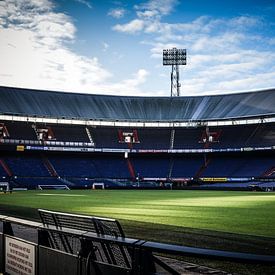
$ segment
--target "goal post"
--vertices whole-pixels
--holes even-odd
[[[11,191],[10,187],[9,182],[0,182],[0,192],[4,192],[4,193],[8,192],[12,192]]]
[[[93,183],[92,188],[93,190],[98,189],[105,189],[105,184],[103,183]]]

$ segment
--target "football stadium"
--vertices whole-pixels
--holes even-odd
[[[227,274],[274,274],[275,252],[275,130],[275,89],[207,96],[147,97],[95,95],[3,87],[0,90],[0,188],[0,222],[1,226],[0,241],[0,271],[15,275],[18,270],[14,266],[16,248],[28,250],[35,261],[20,263],[29,265],[24,274]],[[179,269],[179,262],[186,262],[184,271]]]

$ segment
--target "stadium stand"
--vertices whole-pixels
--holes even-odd
[[[232,154],[228,155],[216,155],[210,158],[209,164],[201,176],[206,177],[259,177],[274,164],[274,156],[270,155],[271,156],[266,156],[266,154],[261,155],[241,154],[237,154],[233,155]]]
[[[51,163],[59,175],[63,177],[88,177],[95,178],[100,177],[99,171],[98,170],[95,164],[92,159],[85,157],[81,157],[71,156],[68,158],[61,156],[55,155],[57,156],[50,156],[49,159]]]
[[[193,128],[187,129],[189,128],[185,129],[176,129],[175,132],[174,145],[174,149],[180,149],[184,148],[189,149],[199,148],[203,148],[203,144],[201,143],[200,142],[201,135],[204,129],[204,128],[195,129]]]
[[[86,143],[90,142],[89,138],[86,131],[85,127],[79,126],[78,127],[63,125],[60,125],[56,126],[51,126],[51,128],[54,134],[55,140],[60,141],[79,142],[86,142]]]
[[[152,128],[146,129],[138,128],[137,130],[139,139],[139,143],[135,143],[132,148],[139,149],[170,149],[171,137],[171,129],[167,128],[163,129],[156,129]]]
[[[15,141],[12,143],[31,144],[37,144],[65,146],[90,146],[98,148],[133,149],[161,149],[165,150],[174,149],[200,149],[205,148],[205,143],[202,138],[205,131],[205,127],[181,128],[174,129],[168,128],[163,129],[155,128],[142,128],[136,127],[133,129],[126,129],[115,127],[85,127],[78,125],[71,126],[61,125],[45,124],[43,128],[50,128],[54,134],[54,138],[46,139],[42,142],[35,133],[34,126],[29,123],[2,121],[10,133],[9,137],[1,138],[2,142]],[[252,147],[263,146],[274,146],[274,123],[269,123],[265,124],[242,125],[232,126],[209,127],[213,133],[220,132],[219,138],[210,144],[209,148],[219,149]],[[124,133],[136,131],[138,135],[138,142],[132,142],[131,146],[126,142],[120,140],[119,134],[120,130]],[[91,139],[90,140],[87,131],[88,130]]]
[[[202,155],[188,155],[184,154],[186,155],[174,157],[172,160],[172,167],[171,178],[190,177],[195,177],[197,172],[203,164],[204,163],[204,159]]]
[[[15,121],[5,121],[4,123],[7,128],[9,133],[9,137],[6,138],[8,139],[27,140],[37,140],[37,136],[36,136],[35,132],[32,127],[32,124],[28,123],[24,123]]]
[[[125,143],[120,143],[119,141],[118,130],[117,128],[109,127],[108,128],[104,127],[100,128],[94,128],[90,130],[94,138],[95,143],[97,148],[128,148],[127,144]]]
[[[49,177],[50,175],[49,171],[46,168],[43,163],[41,158],[32,156],[22,156],[16,155],[18,156],[11,156],[5,157],[5,161],[8,166],[12,172],[13,175],[18,176],[32,176],[45,177]]]
[[[142,157],[136,157],[132,158],[132,161],[136,174],[137,175],[142,178],[164,178],[168,177],[169,169],[169,159],[166,157],[162,157],[144,156]]]
[[[273,179],[275,175],[275,162],[274,158],[275,142],[275,89],[235,94],[189,97],[129,97],[80,94],[32,90],[5,87],[0,87],[0,148],[1,152],[0,169],[0,177],[9,176],[15,184],[34,189],[38,183],[46,185],[66,184],[72,187],[91,187],[95,181],[103,182],[110,187],[135,185],[138,180],[138,186],[154,186],[160,182],[186,182],[207,184],[207,178],[216,180],[220,178],[228,184],[233,180],[235,188],[239,178],[240,188],[246,186],[243,180],[252,181],[256,179]],[[215,182],[210,188],[217,186],[221,183]]]

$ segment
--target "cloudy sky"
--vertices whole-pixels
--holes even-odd
[[[156,96],[170,96],[170,66],[162,67],[162,49],[176,47],[187,49],[187,65],[180,67],[181,95],[215,94],[263,89],[275,86],[275,0],[165,0],[42,0],[0,0],[0,85],[61,91],[102,94]]]

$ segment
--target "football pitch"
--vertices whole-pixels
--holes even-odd
[[[12,212],[18,216],[22,215],[27,217],[32,215],[37,208],[42,208],[56,211],[60,211],[113,218],[117,219],[128,228],[137,223],[162,228],[166,226],[174,227],[178,230],[185,228],[258,236],[270,237],[275,238],[275,193],[251,192],[221,191],[201,191],[167,190],[70,190],[66,191],[60,190],[49,190],[45,191],[18,191],[11,194],[0,194],[0,209],[2,216]]]
[[[218,191],[151,190],[47,190],[43,191],[19,191],[8,194],[0,193],[0,214],[39,220],[37,208],[43,208],[49,210],[114,218],[118,219],[122,226],[127,237],[146,240],[205,248],[263,254],[275,255],[275,193],[253,192]],[[259,266],[221,261],[211,261],[207,259],[198,259],[194,257],[182,257],[183,260],[224,270],[236,274],[275,274],[275,267],[265,266]]]

